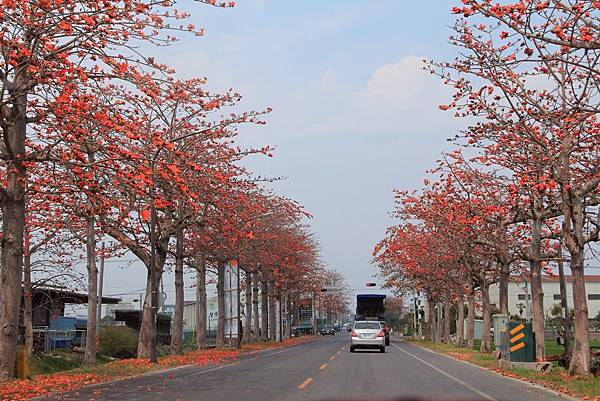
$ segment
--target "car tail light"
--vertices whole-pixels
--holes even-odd
[[[385,335],[385,334],[384,330],[381,330],[378,335],[378,337],[384,337]]]
[[[354,337],[358,337],[354,330],[352,330],[351,336]]]

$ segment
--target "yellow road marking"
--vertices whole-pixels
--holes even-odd
[[[334,355],[330,357],[330,360],[333,360],[337,357]]]
[[[524,326],[523,324],[519,324],[519,325],[515,327],[511,330],[510,329],[510,334],[513,335],[524,328]]]
[[[326,364],[322,364],[324,365],[321,365],[319,369],[321,370],[325,369],[328,365]]]
[[[341,352],[342,351],[337,351],[337,354],[340,354]]]
[[[514,337],[513,336],[510,340],[511,343],[514,343],[519,340],[525,337],[525,334],[522,332],[520,333]]]
[[[307,378],[305,381],[298,386],[298,389],[302,390],[306,388],[313,380],[313,378]]]
[[[525,343],[523,342],[522,342],[510,347],[510,351],[513,352],[522,348],[525,347]]]

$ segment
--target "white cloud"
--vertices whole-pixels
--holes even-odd
[[[422,59],[414,55],[409,55],[404,57],[397,63],[384,65],[378,68],[372,76],[367,85],[367,90],[370,94],[383,96],[391,99],[406,98],[426,93],[428,88],[431,87],[431,78],[427,72],[423,70],[423,64]]]
[[[266,8],[267,4],[267,0],[254,0],[253,2],[253,6],[255,10],[260,11],[264,10]]]
[[[279,99],[272,121],[274,129],[283,128],[286,135],[311,136],[321,137],[325,136],[342,135],[347,138],[353,134],[358,139],[379,142],[393,140],[423,131],[424,126],[430,132],[437,129],[446,130],[451,117],[450,113],[439,111],[438,105],[447,102],[451,95],[451,90],[422,69],[421,56],[407,55],[396,63],[383,65],[377,68],[368,80],[359,86],[353,85],[343,79],[336,71],[328,69],[318,79],[308,83],[304,88],[288,94],[285,99]],[[445,137],[451,136],[452,132],[440,132]]]

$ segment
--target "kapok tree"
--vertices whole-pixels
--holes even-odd
[[[123,2],[114,0],[96,1],[67,0],[30,2],[4,1],[0,13],[0,132],[3,137],[2,157],[3,181],[0,191],[0,202],[3,218],[3,230],[0,292],[2,296],[0,311],[0,381],[12,377],[16,347],[23,258],[23,237],[26,201],[27,170],[31,163],[41,163],[59,158],[53,152],[56,142],[51,132],[51,107],[67,87],[76,87],[94,81],[99,82],[129,71],[133,65],[153,66],[151,58],[138,55],[137,46],[140,41],[164,44],[174,40],[174,34],[161,35],[161,32],[186,30],[195,31],[194,26],[181,27],[171,26],[168,21],[185,19],[188,15],[175,9],[176,2],[133,1]],[[72,113],[78,113],[77,104],[69,106]],[[215,5],[216,1],[206,0],[197,2]]]
[[[109,144],[110,150],[120,155],[121,166],[107,178],[114,186],[103,195],[103,202],[118,200],[111,208],[105,208],[99,216],[103,231],[119,242],[142,260],[148,269],[147,294],[152,297],[151,288],[157,288],[167,256],[170,239],[181,229],[199,222],[206,205],[217,210],[221,209],[231,188],[235,186],[239,170],[235,163],[246,154],[232,144],[236,133],[235,124],[258,122],[257,117],[260,113],[245,113],[223,117],[219,110],[236,102],[240,96],[236,94],[212,95],[205,91],[201,80],[156,82],[143,93],[109,88],[108,94],[122,107],[122,112],[136,128],[120,138],[122,142]],[[138,354],[144,357],[151,356],[154,345],[153,316],[157,311],[147,303],[143,311]]]
[[[487,83],[475,89],[462,80],[456,81],[457,96],[451,106],[458,100],[472,96],[470,114],[475,110],[485,110],[487,118],[500,129],[506,129],[518,139],[513,145],[537,150],[543,163],[544,174],[535,176],[538,185],[550,186],[555,185],[560,193],[560,207],[563,217],[563,234],[571,259],[574,294],[576,341],[570,368],[571,373],[588,374],[590,362],[587,305],[584,284],[584,248],[587,242],[598,240],[597,212],[592,206],[600,179],[598,175],[597,96],[598,90],[595,73],[598,34],[592,22],[599,16],[596,8],[589,2],[538,1],[497,4],[487,1],[466,1],[464,7],[455,8],[454,13],[465,15],[457,23],[455,40],[457,45],[468,51],[464,58],[453,64],[458,71],[476,76]]]

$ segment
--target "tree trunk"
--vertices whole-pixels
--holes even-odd
[[[427,335],[427,340],[432,342],[436,340],[436,322],[435,309],[433,301],[429,297],[427,298],[428,310]]]
[[[292,295],[288,292],[286,296],[286,324],[287,322],[286,329],[286,338],[291,338],[291,330],[293,317],[292,302]]]
[[[260,329],[261,336],[261,340],[268,341],[268,332],[269,312],[268,305],[268,294],[267,281],[261,278],[261,331]]]
[[[151,276],[150,271],[148,271],[146,289],[140,325],[138,345],[137,354],[138,358],[149,358],[151,350],[151,337],[155,331],[155,323],[153,317],[152,309],[150,301],[151,293]],[[155,280],[157,284],[158,289],[158,282]]]
[[[510,275],[509,263],[505,260],[501,259],[500,264],[499,292],[499,304],[500,314],[503,314],[509,317],[508,288]]]
[[[473,280],[470,276],[468,282],[468,297],[467,295],[468,306],[467,327],[466,329],[467,347],[472,350],[474,347],[474,333],[475,311],[475,295]]]
[[[252,339],[252,273],[248,270],[245,275],[245,318],[244,327],[243,342],[246,343],[250,342]]]
[[[270,310],[269,317],[269,340],[273,341],[277,341],[277,311],[276,304],[277,298],[275,292],[275,284],[272,280],[269,284],[269,312]]]
[[[439,343],[443,342],[442,341],[442,330],[443,332],[442,323],[442,304],[441,302],[437,302],[435,313],[436,325],[436,332],[435,341]]]
[[[482,280],[481,287],[482,296],[483,316],[483,326],[482,339],[480,349],[480,353],[491,353],[491,339],[490,335],[491,325],[490,306],[489,291],[489,284],[484,280]]]
[[[182,354],[183,324],[184,300],[184,228],[178,228],[176,234],[175,276],[175,300],[174,321],[172,329],[171,342],[171,354]]]
[[[87,263],[88,286],[87,322],[86,333],[86,342],[84,358],[84,364],[88,365],[92,365],[96,363],[96,338],[98,294],[98,271],[96,263],[96,249],[95,226],[95,219],[91,216],[87,216],[86,239]]]
[[[218,263],[217,270],[217,293],[218,315],[216,346],[219,348],[224,346],[225,340],[225,293],[224,295],[225,263]]]
[[[576,189],[573,182],[576,175],[572,170],[572,157],[571,153],[576,143],[573,132],[569,128],[564,117],[560,122],[560,127],[563,135],[559,157],[558,181],[561,189],[561,209],[563,213],[562,232],[564,243],[570,254],[571,260],[571,267],[574,313],[574,343],[569,370],[569,374],[589,375],[591,359],[589,344],[588,310],[586,295],[584,271],[584,249],[586,241],[584,236],[585,224],[585,210],[580,193]],[[563,68],[561,87],[562,108],[567,110],[565,68]],[[597,188],[598,184],[591,180],[588,191],[592,191]]]
[[[23,282],[24,314],[25,338],[25,350],[28,357],[32,356],[33,352],[33,335],[32,312],[33,314],[32,305],[32,293],[31,270],[31,256],[28,251],[24,256],[24,277]]]
[[[25,217],[25,187],[27,180],[26,169],[22,162],[25,152],[25,142],[27,134],[27,97],[24,89],[18,93],[13,93],[13,108],[14,124],[4,131],[4,141],[8,142],[14,154],[13,160],[8,163],[5,175],[6,189],[2,201],[2,235],[0,243],[1,262],[0,283],[0,382],[10,379],[14,374],[14,370],[17,347],[23,264],[23,244]],[[29,81],[25,67],[14,81],[22,84]]]
[[[447,345],[450,341],[450,318],[451,320],[450,311],[451,304],[449,298],[450,297],[447,297],[444,302],[444,327],[443,342]]]
[[[260,336],[259,311],[259,278],[258,273],[255,272],[253,275],[252,286],[252,306],[253,312],[252,314],[253,320],[252,340],[257,340]]]
[[[560,293],[562,313],[563,337],[564,346],[565,354],[569,354],[571,350],[571,334],[569,314],[568,310],[567,293],[565,276],[564,271],[563,255],[562,248],[562,243],[558,250],[558,265],[559,277]]]
[[[457,317],[456,328],[457,326],[455,345],[460,348],[463,344],[464,340],[464,304],[462,291],[463,290],[459,291],[456,305],[457,307]]]
[[[574,330],[575,328],[573,350],[569,369],[569,373],[573,375],[578,374],[589,375],[591,359],[589,339],[589,333],[588,308],[586,296],[585,281],[583,266],[584,261],[583,254],[583,248],[579,252],[571,253],[571,267],[573,295],[573,302],[575,314],[574,319]]]
[[[538,219],[533,219],[532,224],[532,237],[530,247],[530,275],[532,299],[532,305],[533,315],[532,317],[533,329],[536,345],[535,350],[536,360],[539,362],[545,361],[545,341],[544,328],[545,324],[543,298],[543,293],[541,271],[541,239],[542,221]]]
[[[206,347],[206,327],[207,317],[206,272],[205,258],[201,256],[196,277],[196,305],[197,309],[196,314],[196,342],[198,350]]]
[[[157,317],[158,305],[153,309],[150,302],[144,302],[143,307],[137,352],[139,358],[150,358],[152,353],[152,347],[156,344],[157,332],[157,328],[156,321]],[[169,238],[163,238],[160,242],[156,252],[156,270],[154,288],[160,292],[160,284],[164,266],[166,260]],[[146,300],[150,300],[152,287],[151,282],[151,272],[149,266],[147,266]]]

